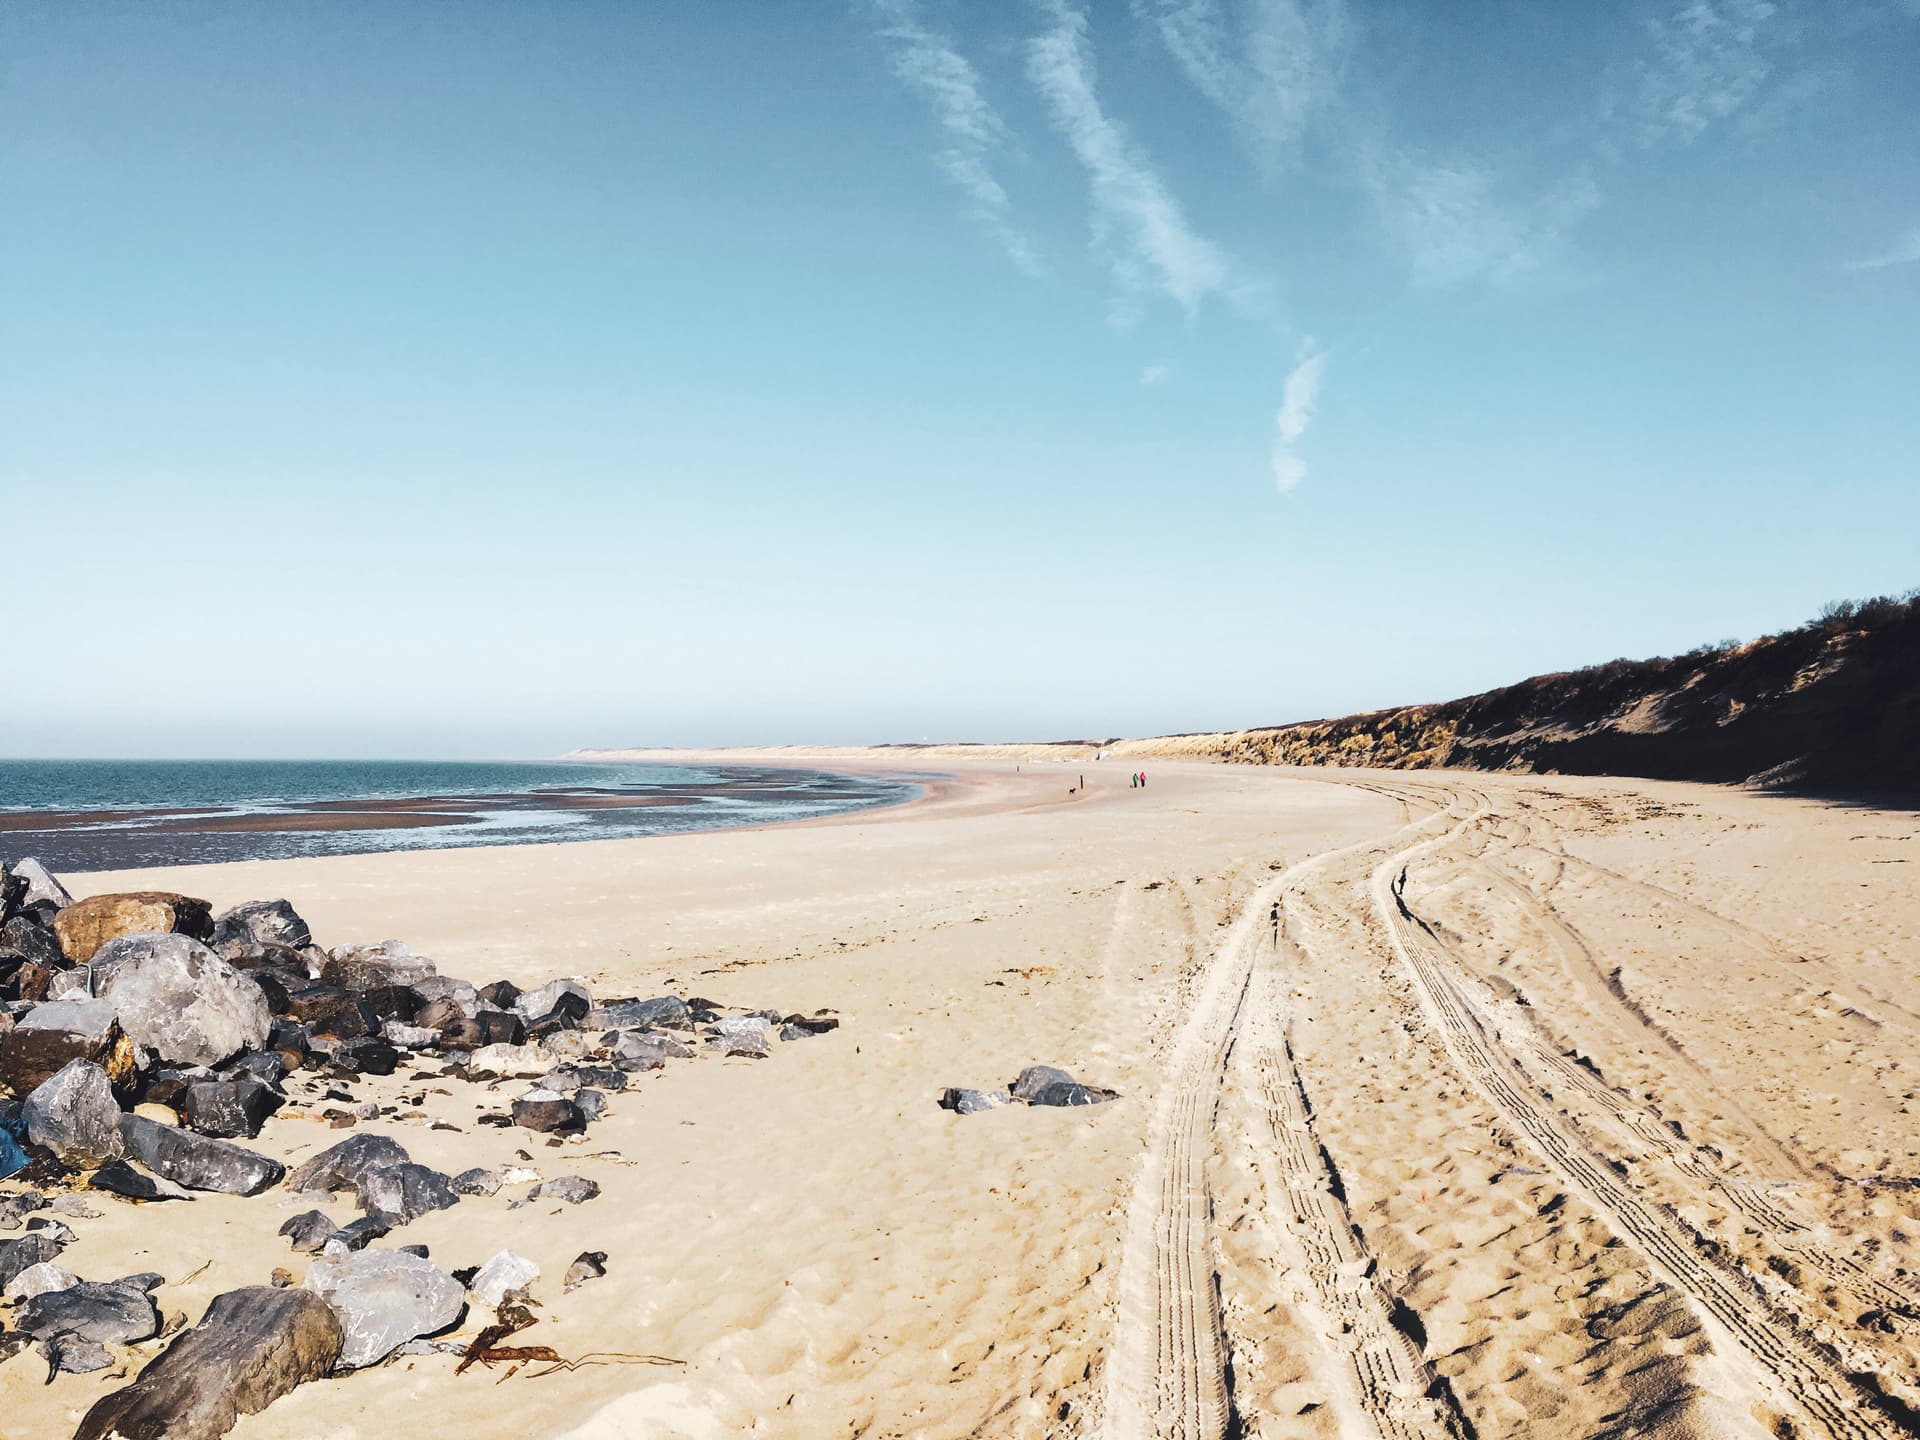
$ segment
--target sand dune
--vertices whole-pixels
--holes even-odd
[[[305,1387],[235,1430],[237,1437],[514,1436],[1262,1435],[1291,1436],[1897,1435],[1920,1394],[1920,1126],[1920,818],[1670,783],[1155,764],[1147,791],[1128,788],[1125,760],[1071,769],[975,756],[922,805],[829,823],[634,841],[242,864],[136,874],[225,904],[284,893],[328,941],[401,935],[453,974],[528,982],[577,973],[624,992],[696,992],[733,1005],[838,1010],[843,1029],[760,1060],[699,1060],[645,1077],[579,1142],[475,1127],[472,1100],[402,1076],[360,1087],[371,1098],[422,1097],[382,1127],[440,1168],[499,1162],[517,1145],[543,1174],[590,1174],[604,1194],[578,1209],[472,1199],[407,1227],[449,1269],[513,1245],[543,1266],[541,1324],[524,1337],[572,1356],[618,1350],[679,1363],[465,1373],[432,1355]],[[207,1196],[161,1215],[103,1198],[62,1262],[85,1275],[160,1270],[162,1310],[195,1318],[214,1293],[304,1265],[273,1232],[291,1212],[272,1194],[252,1201]],[[1038,1060],[1121,1092],[1108,1106],[954,1116],[934,1106],[944,1085],[997,1086]],[[65,1435],[113,1373],[40,1383],[29,1356],[0,1369],[10,1435]],[[260,1148],[297,1158],[338,1137],[317,1122],[277,1118]],[[581,1248],[609,1252],[606,1278],[563,1295],[558,1275]],[[95,875],[75,891],[125,888],[136,875]]]

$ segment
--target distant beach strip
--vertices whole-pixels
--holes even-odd
[[[93,870],[417,849],[584,841],[679,833],[822,817],[904,803],[924,793],[916,777],[876,777],[787,768],[658,764],[357,762],[0,761],[0,833],[9,852],[37,855],[56,869]]]

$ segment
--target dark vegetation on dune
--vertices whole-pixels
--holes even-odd
[[[1619,659],[1572,672],[1543,675],[1462,699],[1250,731],[1222,738],[1220,758],[1251,763],[1368,765],[1395,768],[1457,767],[1761,784],[1841,792],[1920,792],[1920,589],[1901,596],[1833,603],[1806,625],[1745,643],[1722,641],[1678,656],[1639,660]]]

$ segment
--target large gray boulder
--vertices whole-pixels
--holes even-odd
[[[229,1142],[128,1114],[119,1117],[119,1127],[126,1153],[159,1176],[190,1189],[254,1196],[278,1182],[286,1172],[279,1162]]]
[[[147,1277],[132,1277],[111,1282],[81,1282],[66,1289],[48,1292],[28,1299],[18,1310],[16,1328],[37,1341],[66,1336],[102,1344],[127,1344],[150,1338],[160,1329],[160,1316],[148,1292]]]
[[[322,1298],[308,1290],[252,1287],[217,1295],[198,1325],[180,1336],[129,1385],[103,1397],[86,1413],[74,1440],[106,1440],[110,1437],[164,1437],[168,1440],[214,1440],[228,1433],[241,1415],[257,1413],[305,1381],[327,1375],[340,1359],[344,1337],[338,1318]]]
[[[73,897],[42,862],[33,857],[24,857],[10,867],[14,876],[25,882],[25,891],[20,903],[22,907],[39,903],[52,904],[57,910],[73,903]]]
[[[410,1163],[410,1156],[400,1144],[387,1136],[361,1132],[317,1154],[296,1168],[288,1180],[288,1189],[295,1193],[356,1189],[371,1171]]]
[[[458,1322],[465,1306],[463,1286],[422,1257],[400,1250],[366,1250],[318,1257],[309,1268],[303,1287],[317,1294],[332,1308],[345,1338],[337,1365],[346,1370],[376,1363],[408,1340],[441,1332]]]
[[[119,1127],[121,1114],[105,1071],[88,1060],[74,1060],[43,1082],[27,1097],[22,1113],[29,1141],[53,1153],[62,1163],[77,1169],[91,1169],[125,1154]]]
[[[273,1021],[262,989],[193,938],[177,934],[135,934],[108,941],[93,958],[96,994],[111,1002],[123,1030],[135,1042],[170,1063],[214,1066],[241,1052],[264,1047]]]
[[[218,949],[230,944],[251,945],[276,945],[298,950],[310,944],[312,939],[308,924],[285,899],[251,901],[229,909],[214,919],[212,945]]]

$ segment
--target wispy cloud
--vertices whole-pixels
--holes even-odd
[[[1672,13],[1648,22],[1651,52],[1638,68],[1638,88],[1633,102],[1630,139],[1643,148],[1670,141],[1690,144],[1718,122],[1731,118],[1756,100],[1774,67],[1766,55],[1769,26],[1780,10],[1771,0],[1689,0]]]
[[[1139,384],[1143,387],[1155,386],[1166,380],[1172,372],[1170,366],[1162,363],[1145,365],[1139,376]]]
[[[1295,449],[1311,424],[1317,409],[1325,356],[1309,339],[1302,348],[1302,356],[1285,380],[1281,405],[1275,417],[1275,435],[1270,465],[1277,489],[1284,494],[1296,488],[1306,476],[1307,466]]]
[[[1022,272],[1038,278],[1046,269],[1034,244],[1014,220],[1011,200],[988,162],[995,152],[1011,145],[1010,131],[983,92],[979,74],[948,38],[923,24],[915,0],[870,0],[867,9],[878,19],[881,34],[891,43],[893,72],[928,104],[949,142],[935,157],[940,169],[968,199],[970,213]]]
[[[1916,226],[1890,248],[1878,254],[1846,263],[1843,268],[1852,271],[1872,271],[1910,264],[1920,263],[1920,226]]]
[[[1133,0],[1134,15],[1151,25],[1192,84],[1232,120],[1255,157],[1266,168],[1296,163],[1305,133],[1316,111],[1334,100],[1351,31],[1345,0],[1247,0],[1231,25],[1216,0]]]
[[[1443,289],[1472,282],[1508,284],[1540,279],[1558,260],[1570,229],[1600,204],[1600,188],[1584,170],[1550,184],[1544,193],[1514,199],[1500,194],[1493,167],[1463,156],[1434,157],[1418,151],[1369,149],[1357,161],[1361,185],[1373,201],[1390,243],[1401,253],[1417,284]]]
[[[1181,208],[1146,155],[1140,151],[1122,125],[1105,112],[1097,96],[1095,66],[1085,13],[1062,0],[1042,0],[1041,7],[1050,25],[1028,45],[1028,71],[1061,132],[1087,172],[1091,190],[1096,248],[1103,252],[1123,292],[1130,294],[1157,287],[1191,313],[1207,298],[1228,288],[1233,268],[1222,250],[1190,227]]]

